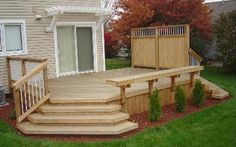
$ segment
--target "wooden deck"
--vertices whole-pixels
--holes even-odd
[[[91,100],[105,100],[118,99],[119,97],[119,88],[109,85],[106,84],[106,80],[108,79],[121,77],[135,75],[157,71],[157,70],[152,69],[136,68],[123,68],[125,69],[113,70],[104,72],[87,74],[83,75],[78,75],[67,77],[65,77],[54,79],[49,80],[49,84],[50,98],[52,100],[56,99],[77,100],[82,99]],[[132,87],[127,89],[127,94],[136,93],[140,91],[145,90],[148,88],[147,83],[136,83],[131,86]],[[169,84],[171,82],[170,78],[162,78],[153,86],[162,87]],[[189,81],[189,76],[181,76],[180,78],[176,79],[176,82],[181,81]]]
[[[175,71],[178,69],[171,70],[172,72],[168,71],[167,70],[158,72],[154,69],[132,68],[128,68],[97,73],[58,78],[59,79],[52,79],[48,81],[50,93],[49,101],[43,104],[33,113],[28,116],[26,120],[17,124],[17,128],[25,134],[70,134],[103,135],[118,135],[138,128],[138,124],[133,122],[129,122],[129,115],[145,112],[149,110],[149,106],[148,97],[150,93],[150,83],[145,80],[156,79],[158,76],[158,82],[155,82],[153,86],[159,89],[160,100],[162,105],[166,105],[174,103],[174,96],[175,92],[172,86],[181,85],[184,90],[187,97],[190,97],[193,86],[191,86],[191,69],[195,70],[194,67],[189,67],[188,72],[184,72],[184,68],[179,69],[183,73]],[[123,105],[120,94],[122,87],[111,85],[106,81],[121,81],[122,77],[130,87],[126,85],[125,93],[126,93],[125,97],[126,101]],[[214,90],[219,90],[215,92],[215,95],[220,89],[214,86],[205,80],[206,87],[210,87],[210,92],[214,94]],[[177,76],[173,85],[173,72],[180,77]],[[127,75],[131,79],[136,79],[135,82],[127,79]],[[164,72],[166,76],[161,77]],[[195,76],[195,78],[200,78],[199,76]],[[202,67],[195,67],[199,69]]]

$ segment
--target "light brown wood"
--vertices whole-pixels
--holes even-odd
[[[149,67],[157,69],[164,68],[171,68],[187,66],[189,65],[189,29],[189,25],[171,25],[169,26],[150,27],[144,28],[135,28],[131,30],[131,41],[132,67]]]
[[[200,62],[202,62],[203,58],[197,54],[194,50],[190,48],[189,51],[190,54],[196,59]]]
[[[43,69],[43,73],[44,85],[44,90],[45,88],[44,92],[46,92],[43,94],[47,95],[49,92],[48,84],[48,80],[47,67]]]
[[[21,122],[28,116],[33,112],[41,105],[46,102],[49,98],[49,95],[45,96],[44,98],[40,99],[40,101],[36,104],[32,106],[29,110],[26,111],[28,112],[26,112],[17,118],[17,122],[20,123]]]
[[[14,98],[15,106],[16,118],[20,117],[21,113],[21,106],[20,99],[20,95],[19,91],[14,89]]]
[[[196,72],[191,72],[190,75],[190,87],[193,87],[194,81],[194,74],[195,76]]]
[[[26,68],[24,59],[21,59],[21,64],[22,76],[26,75]]]
[[[187,67],[183,67],[171,69],[158,71],[148,73],[140,74],[132,76],[127,76],[118,78],[110,79],[106,80],[106,83],[111,85],[118,86],[122,86],[135,83],[136,82],[143,82],[151,80],[158,79],[166,77],[176,76],[177,75],[189,73],[203,70],[203,66],[185,66]]]
[[[20,61],[24,60],[24,62],[28,62],[41,63],[47,61],[47,59],[41,59],[26,57],[12,56],[6,58],[9,60],[16,61]]]
[[[178,76],[171,76],[171,91],[174,91],[175,89],[175,84],[176,86],[175,82],[175,78]]]
[[[148,84],[149,93],[150,95],[153,89],[153,85],[155,80],[151,80],[147,82],[149,83]]]
[[[39,65],[34,69],[28,73],[19,80],[12,85],[17,89],[23,84],[33,77],[35,75],[40,72],[47,67],[48,63],[48,61],[46,61],[44,62]]]
[[[13,96],[12,82],[11,72],[10,65],[10,59],[8,58],[6,58],[7,62],[7,72],[8,80],[8,84],[11,96]]]
[[[135,129],[138,128],[138,125],[139,124],[126,121],[126,122],[121,123],[113,126],[80,126],[76,125],[64,126],[37,125],[34,124],[29,122],[24,122],[20,124],[17,124],[17,128],[25,134],[56,134],[60,135],[65,134],[74,134],[79,135],[77,134],[90,135],[118,135]]]
[[[144,90],[138,94],[130,95],[132,96],[127,96],[125,109],[126,107],[126,112],[130,114],[131,115],[148,111],[149,109],[149,101],[148,97],[149,95],[149,90]],[[159,91],[160,101],[162,106],[167,106],[165,105],[173,104],[174,102],[174,95],[172,91],[171,90],[171,83],[170,85],[169,83],[167,87],[163,89],[157,88]],[[188,99],[192,96],[191,95],[192,90],[189,85],[189,82],[186,81],[185,83],[179,83],[178,81],[177,85],[181,85],[181,86],[183,89],[185,94]]]

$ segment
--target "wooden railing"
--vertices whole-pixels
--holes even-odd
[[[194,75],[200,72],[204,68],[201,66],[186,66],[188,67],[183,67],[166,70],[159,71],[141,74],[130,76],[123,77],[111,79],[106,80],[106,83],[120,88],[120,97],[122,108],[124,108],[124,105],[126,101],[126,96],[125,89],[131,87],[131,84],[138,82],[148,82],[148,84],[149,94],[152,91],[154,82],[156,82],[159,80],[157,79],[169,77],[171,78],[171,91],[174,91],[175,87],[175,79],[181,75],[182,74],[189,74],[190,78],[190,87],[193,87],[194,81]]]
[[[49,96],[47,70],[48,61],[44,59],[34,59],[30,58],[14,57],[8,57],[7,59],[8,75],[9,85],[14,97],[16,114],[17,121],[18,123],[22,121],[30,114],[34,111],[49,98]]]
[[[185,35],[187,33],[187,29],[189,28],[186,28],[190,26],[187,25],[171,25],[167,26],[160,26],[154,27],[138,28],[133,28],[131,31],[131,36],[134,37],[145,37],[162,36],[168,36]]]
[[[202,57],[197,54],[194,50],[190,48],[189,51],[189,65],[192,66],[199,66],[203,59]]]

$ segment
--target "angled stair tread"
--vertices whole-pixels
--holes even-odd
[[[229,97],[229,93],[215,84],[211,82],[210,82],[207,80],[203,78],[200,78],[200,80],[201,80],[204,85],[205,83],[205,90],[208,91],[212,91],[212,96],[210,97],[217,99],[222,99],[227,97],[228,95]]]
[[[138,128],[138,124],[126,121],[126,122],[121,123],[113,126],[54,126],[40,125],[36,125],[29,122],[25,122],[18,124],[17,123],[17,128],[21,131],[26,134],[68,134],[95,135],[116,135],[124,133]]]
[[[35,113],[28,116],[28,118],[31,122],[36,123],[50,123],[61,124],[65,123],[66,124],[71,123],[75,124],[76,123],[80,124],[81,123],[85,124],[85,123],[89,124],[90,123],[114,123],[126,120],[129,118],[129,114],[120,112],[115,114],[109,115],[103,114],[105,115],[96,115],[92,114],[86,115],[82,114],[84,115],[46,115],[39,113]]]
[[[96,112],[113,111],[117,111],[121,109],[121,107],[120,105],[112,104],[93,105],[69,105],[71,106],[63,105],[53,105],[45,104],[47,105],[42,105],[39,109],[40,111],[47,112]]]
[[[119,98],[119,95],[117,94],[116,96],[108,98],[54,98],[56,97],[52,98],[49,98],[50,103],[60,104],[73,103],[71,104],[78,103],[105,103],[110,102],[116,100],[120,99]]]

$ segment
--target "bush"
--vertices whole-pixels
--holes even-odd
[[[236,71],[236,65],[235,67],[236,61],[236,10],[233,11],[228,13],[222,13],[220,16],[216,21],[216,22],[214,26],[214,32],[216,36],[217,55],[218,59],[222,62],[225,68],[232,71]]]
[[[149,111],[149,120],[152,122],[154,122],[160,119],[161,115],[161,107],[159,93],[157,89],[155,89],[151,94],[149,97],[150,110]]]
[[[9,112],[8,116],[10,120],[16,120],[16,113],[15,109],[13,109]]]
[[[202,106],[203,103],[205,98],[204,95],[204,90],[200,80],[197,80],[195,84],[195,86],[192,93],[192,101],[194,105],[199,107]]]
[[[175,96],[175,104],[176,110],[177,112],[181,112],[185,111],[186,103],[186,98],[183,90],[179,85],[176,89]]]

